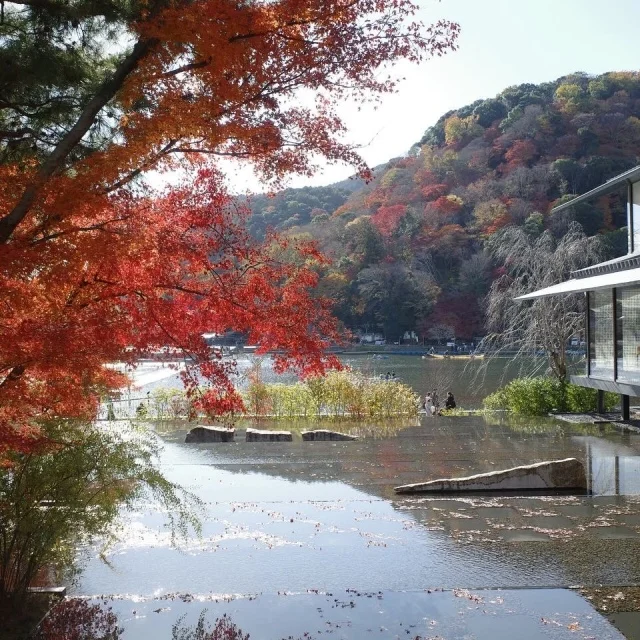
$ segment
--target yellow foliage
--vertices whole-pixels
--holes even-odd
[[[561,110],[570,115],[574,114],[581,110],[585,105],[586,97],[582,88],[576,84],[561,84],[555,92],[555,99]]]
[[[456,144],[466,139],[470,139],[479,135],[482,131],[482,127],[477,124],[477,116],[473,115],[463,118],[453,115],[445,121],[445,141],[447,145],[452,144]]]
[[[446,199],[454,205],[461,207],[464,205],[464,201],[460,197],[456,195],[451,194],[446,196]]]
[[[345,229],[346,228],[352,227],[350,228],[356,227],[362,223],[370,221],[371,217],[371,215],[362,215],[349,222],[345,225]]]
[[[491,200],[489,201],[481,202],[474,209],[473,214],[478,224],[482,227],[488,227],[497,220],[509,214],[505,204],[497,200]]]
[[[402,172],[397,168],[393,168],[386,172],[380,181],[380,186],[384,188],[390,187],[397,182]]]

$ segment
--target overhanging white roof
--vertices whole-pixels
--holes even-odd
[[[576,204],[610,192],[621,187],[625,183],[635,183],[640,181],[640,166],[637,166],[619,175],[612,178],[603,184],[573,199],[553,208],[551,212],[556,213],[571,207]]]
[[[515,298],[517,300],[527,300],[554,295],[580,292],[617,287],[627,285],[635,284],[640,282],[640,267],[637,268],[581,278],[574,278],[558,284]]]

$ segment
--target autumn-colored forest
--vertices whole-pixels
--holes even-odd
[[[459,25],[443,19],[422,25],[410,0],[275,0],[238,3],[234,0],[13,0],[0,6],[0,465],[11,463],[6,456],[61,446],[58,438],[44,432],[57,420],[91,422],[101,399],[127,382],[125,377],[106,364],[137,361],[169,346],[190,364],[183,380],[201,410],[215,416],[243,404],[231,381],[233,366],[211,351],[201,335],[206,332],[242,331],[264,351],[277,351],[275,367],[293,369],[301,374],[320,373],[339,363],[324,348],[342,335],[324,299],[312,293],[325,260],[308,243],[270,237],[262,244],[247,235],[243,219],[226,190],[217,158],[248,161],[271,189],[288,175],[310,175],[318,159],[347,162],[364,176],[368,171],[359,155],[342,140],[345,128],[335,109],[340,100],[369,101],[395,89],[394,78],[379,79],[377,68],[405,60],[416,64],[455,49]],[[143,176],[152,169],[160,174],[182,169],[183,183],[158,193]],[[299,91],[316,97],[311,105],[300,104]]]
[[[337,302],[336,314],[349,328],[383,329],[388,339],[396,340],[408,329],[428,338],[449,328],[458,337],[467,339],[483,334],[482,300],[502,267],[492,257],[492,246],[502,241],[500,230],[509,225],[521,226],[534,238],[547,229],[560,238],[573,220],[579,222],[588,235],[602,234],[608,258],[626,253],[626,209],[619,193],[554,216],[549,209],[572,194],[581,194],[638,163],[640,144],[640,72],[611,72],[596,77],[578,72],[551,82],[508,87],[494,98],[479,100],[442,116],[405,155],[377,168],[369,185],[357,179],[326,187],[285,190],[274,197],[253,196],[250,230],[259,237],[271,226],[290,235],[315,238],[333,263],[323,269],[319,291]]]

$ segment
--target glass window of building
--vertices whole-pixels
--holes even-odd
[[[623,382],[640,383],[640,287],[635,286],[616,290],[616,297],[617,345],[616,343],[617,373],[618,380]]]
[[[633,187],[632,200],[628,205],[631,210],[631,222],[633,233],[632,241],[633,245],[630,249],[635,253],[640,253],[640,183],[634,183]]]
[[[589,307],[589,376],[596,378],[613,380],[614,374],[613,366],[614,360],[613,302],[612,289],[599,291],[593,291],[588,293]]]

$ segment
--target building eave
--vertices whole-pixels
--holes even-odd
[[[628,183],[632,183],[640,181],[640,166],[637,166],[611,179],[599,186],[586,193],[579,196],[552,209],[551,212],[556,213],[567,209],[577,204],[608,193],[615,190],[624,184]]]
[[[636,268],[579,278],[573,278],[568,280],[515,298],[517,300],[530,300],[560,294],[568,294],[603,289],[608,289],[640,283],[640,266]]]

